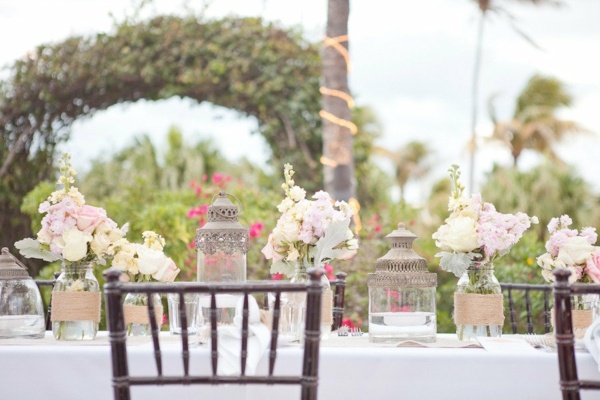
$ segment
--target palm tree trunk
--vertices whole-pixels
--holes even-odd
[[[335,199],[347,201],[355,196],[354,160],[353,153],[354,140],[349,128],[324,119],[323,124],[323,146],[325,190]],[[322,54],[324,87],[349,94],[348,81],[348,66],[344,57],[335,47],[326,43]],[[328,38],[339,38],[348,34],[349,0],[328,0],[328,16],[326,34]],[[351,121],[351,111],[347,102],[339,97],[324,94],[323,101],[323,110],[326,114],[334,116],[342,120]],[[348,41],[344,40],[339,42],[344,48],[348,49]]]
[[[487,16],[486,9],[482,9],[478,30],[473,76],[472,87],[472,105],[471,128],[470,158],[469,181],[468,191],[472,193],[474,192],[475,159],[477,148],[477,135],[476,131],[478,111],[478,98],[481,64],[483,45],[483,36],[486,14]]]

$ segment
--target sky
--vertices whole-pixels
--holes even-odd
[[[413,140],[426,141],[433,152],[433,169],[428,177],[407,187],[407,200],[417,205],[425,200],[432,183],[444,177],[450,164],[460,164],[466,185],[469,165],[467,144],[471,136],[471,85],[479,11],[472,0],[431,0],[425,1],[351,0],[349,26],[351,66],[349,85],[358,105],[372,107],[382,124],[382,136],[376,144],[394,150]],[[561,7],[535,7],[517,2],[497,1],[509,13],[493,15],[485,25],[477,133],[483,137],[492,131],[486,107],[487,100],[494,95],[498,119],[511,119],[516,97],[535,73],[560,79],[574,99],[573,107],[559,111],[562,118],[574,120],[596,134],[585,137],[571,137],[554,149],[586,180],[595,193],[600,194],[600,164],[596,155],[600,145],[600,0],[571,0]],[[262,136],[249,133],[257,127],[255,120],[239,116],[237,112],[205,103],[199,105],[189,99],[170,99],[156,102],[142,101],[133,104],[117,105],[74,123],[70,140],[62,150],[72,152],[76,168],[85,170],[93,159],[106,157],[131,143],[136,134],[148,133],[156,144],[163,145],[169,127],[174,124],[181,128],[186,139],[193,143],[203,138],[212,138],[230,159],[244,157],[263,164],[270,154]],[[100,32],[110,32],[114,18],[119,21],[132,13],[134,2],[123,0],[0,0],[0,66],[9,65],[39,44],[59,42],[72,35],[90,35]],[[317,43],[324,36],[327,13],[327,0],[286,1],[282,0],[156,0],[143,13],[184,13],[187,7],[197,11],[204,8],[207,16],[217,18],[227,15],[257,16],[289,26],[302,26],[308,39]],[[511,165],[509,149],[488,143],[481,146],[476,158],[476,182],[472,191],[477,191],[493,164]],[[541,158],[527,151],[520,161],[521,169],[528,169],[538,164]],[[541,48],[535,48],[522,38],[513,27],[511,20]],[[388,160],[380,159],[376,163],[391,172]],[[0,78],[6,78],[6,71],[0,71]]]

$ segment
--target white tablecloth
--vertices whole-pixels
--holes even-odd
[[[557,354],[543,350],[517,351],[496,351],[479,348],[424,348],[371,345],[365,337],[332,337],[321,344],[319,371],[319,398],[330,400],[373,399],[379,400],[422,399],[467,400],[471,399],[560,400]],[[105,333],[92,342],[56,342],[50,337],[18,344],[10,340],[0,340],[0,400],[81,400],[112,400],[110,350]],[[137,387],[132,389],[133,400],[196,399],[251,399],[262,400],[299,398],[299,389],[295,386],[198,386]],[[132,343],[128,348],[130,373],[140,372],[155,373],[150,343]],[[276,370],[281,374],[300,372],[301,351],[299,346],[290,345],[279,348]],[[166,338],[162,345],[164,355],[165,374],[182,371],[179,352],[180,344],[172,338]],[[578,372],[582,378],[600,379],[597,366],[589,353],[577,352]],[[192,370],[209,371],[208,349],[206,345],[191,349]],[[583,391],[583,399],[600,399],[600,392]],[[259,365],[259,373],[267,369],[267,361],[265,356]]]

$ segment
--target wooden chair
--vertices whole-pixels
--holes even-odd
[[[332,331],[336,331],[342,326],[344,306],[344,301],[346,282],[346,278],[347,274],[343,272],[338,272],[336,275],[336,279],[333,281],[331,283],[334,288],[333,305],[333,318]]]
[[[36,279],[34,280],[40,291],[42,295],[42,299],[43,305],[45,312],[45,322],[46,330],[52,330],[51,315],[51,293],[57,278],[60,274],[60,272],[54,272],[54,280],[46,280]],[[50,292],[50,299],[47,304],[44,299],[43,292],[44,288],[49,288]]]
[[[571,295],[592,294],[600,294],[600,284],[569,284],[568,278],[571,273],[568,269],[557,269],[554,273],[556,280],[554,286],[555,332],[558,356],[560,380],[560,386],[563,396],[563,400],[580,400],[580,390],[600,390],[600,381],[584,380],[578,378],[575,354],[575,345],[572,312],[571,299]]]
[[[233,384],[300,385],[301,400],[317,400],[322,288],[320,281],[324,271],[320,270],[310,271],[310,283],[292,283],[278,281],[235,283],[119,283],[120,271],[112,268],[104,272],[107,318],[112,361],[114,400],[130,400],[130,387],[137,385],[177,385],[206,384],[210,385]],[[123,306],[123,298],[126,293],[145,293],[149,296],[153,293],[175,293],[180,296],[179,316],[181,320],[182,332],[181,337],[182,345],[181,358],[183,362],[183,373],[177,376],[163,375],[163,362],[159,338],[159,329],[156,321],[153,301],[147,307],[152,334],[153,352],[157,371],[156,375],[134,376],[129,375],[126,345],[126,336]],[[277,356],[277,347],[281,297],[282,292],[305,292],[307,299],[307,309],[314,311],[306,313],[304,332],[303,356],[302,375],[274,375],[274,369]],[[218,375],[218,343],[216,294],[237,294],[244,297],[242,314],[241,339],[240,374],[233,376]],[[274,293],[275,299],[272,316],[271,340],[268,353],[269,360],[268,375],[245,375],[248,344],[249,310],[248,297],[253,293]],[[189,336],[183,295],[191,293],[210,295],[210,359],[200,361],[210,363],[212,373],[204,375],[190,374],[190,365]]]
[[[522,317],[524,311],[525,315],[527,333],[533,334],[535,325],[536,317],[539,313],[533,313],[532,293],[539,293],[543,294],[543,310],[535,310],[543,312],[543,330],[545,334],[551,331],[550,302],[552,285],[538,284],[504,283],[500,283],[503,292],[507,293],[508,312],[510,320],[510,326],[513,334],[520,333],[522,325]],[[525,309],[523,311],[523,304]]]

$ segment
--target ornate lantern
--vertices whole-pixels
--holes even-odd
[[[385,237],[391,241],[391,248],[387,254],[377,260],[375,273],[368,274],[367,283],[369,290],[369,338],[371,342],[397,342],[403,340],[413,340],[423,342],[434,342],[436,338],[436,296],[437,274],[428,272],[426,260],[418,255],[412,248],[412,242],[418,237],[404,227],[404,223],[399,223],[397,229]]]
[[[9,252],[7,248],[3,248],[0,257],[0,338],[12,338],[19,337],[40,338],[44,337],[45,331],[44,310],[40,292],[35,282],[29,275],[25,266]]]
[[[225,281],[238,282],[246,282],[247,266],[246,256],[249,248],[249,229],[242,226],[239,222],[239,210],[228,198],[228,194],[221,191],[207,211],[208,218],[207,223],[196,231],[197,266],[198,282],[221,282]],[[217,307],[230,309],[228,311],[222,310],[220,323],[232,323],[238,297],[227,295],[220,295],[217,301]]]

